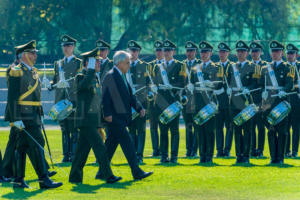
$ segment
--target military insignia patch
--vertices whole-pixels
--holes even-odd
[[[205,44],[201,44],[201,48],[205,48],[207,46]]]
[[[241,42],[240,42],[236,45],[239,47],[243,47],[243,43]]]
[[[224,48],[225,47],[224,44],[220,44],[220,48]]]
[[[271,45],[271,47],[274,47],[272,48],[277,47],[277,45],[274,41]]]
[[[169,46],[171,45],[167,42],[163,45],[165,46]]]
[[[190,44],[189,42],[187,45],[188,48],[191,48],[192,46],[191,42]]]

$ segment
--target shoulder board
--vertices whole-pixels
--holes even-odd
[[[179,75],[187,77],[185,76],[187,76],[186,71],[186,64],[184,64],[180,62],[177,62],[181,64],[181,69],[179,73]]]
[[[23,71],[20,66],[21,65],[17,65],[17,66],[12,67],[10,71],[9,72],[9,76],[14,77],[19,77],[23,76]]]

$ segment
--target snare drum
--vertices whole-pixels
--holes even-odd
[[[282,102],[277,105],[277,106],[273,108],[267,117],[267,120],[269,124],[273,126],[278,124],[280,122],[286,117],[287,117],[289,113],[291,110],[291,105],[286,101],[282,101]]]
[[[205,123],[210,119],[215,116],[218,110],[217,105],[213,102],[212,102],[208,104],[204,107],[195,115],[194,120],[195,123],[200,126],[201,125]]]
[[[167,124],[169,123],[178,116],[179,116],[180,112],[182,111],[183,107],[177,100],[176,102],[175,102],[170,105],[160,114],[159,119],[162,124]]]
[[[237,115],[235,116],[233,120],[236,125],[239,126],[240,126],[252,118],[258,111],[258,107],[255,104],[251,104],[249,105],[245,108]]]
[[[54,105],[52,107],[50,110],[49,115],[51,119],[55,121],[59,121],[63,120],[69,116],[71,114],[73,110],[73,106],[72,104],[69,100],[65,99],[58,102]]]

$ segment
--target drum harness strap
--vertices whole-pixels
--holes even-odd
[[[233,66],[232,64],[234,75],[234,77],[236,82],[237,88],[232,88],[233,91],[238,91],[242,90],[243,86],[240,78],[240,73],[236,66],[236,64],[234,64]],[[249,104],[249,100],[247,95],[246,94],[242,95],[244,96],[246,100],[245,105],[247,106]],[[250,97],[252,98],[251,94]]]
[[[168,76],[164,66],[163,66],[164,64],[163,62],[163,64],[159,64],[160,71],[162,79],[164,85],[171,85],[169,82]],[[169,90],[172,97],[175,98],[175,96],[172,90]]]

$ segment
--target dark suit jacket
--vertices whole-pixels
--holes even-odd
[[[117,69],[113,68],[108,72],[104,78],[102,92],[103,92],[102,101],[103,111],[104,117],[112,116],[112,122],[107,125],[115,125],[128,126],[131,121],[132,114],[131,111],[131,106],[139,113],[143,108],[141,104],[132,93],[132,90],[127,81],[128,90],[122,78]]]

